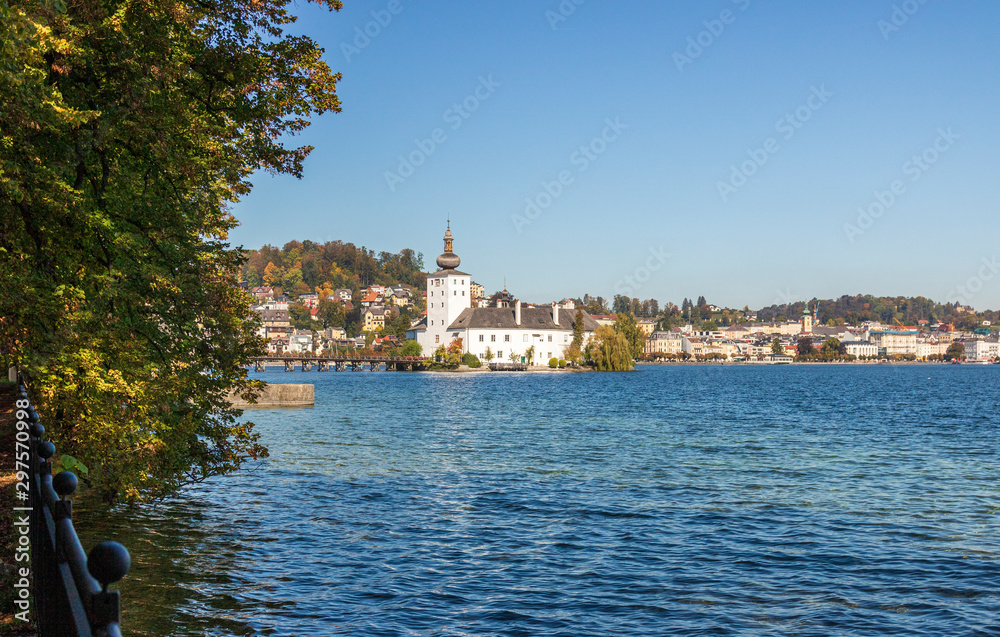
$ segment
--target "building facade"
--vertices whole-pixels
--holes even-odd
[[[437,258],[438,271],[427,276],[426,317],[407,331],[407,338],[415,340],[421,345],[423,355],[431,357],[440,346],[446,347],[456,339],[461,339],[463,352],[471,353],[483,360],[512,361],[530,364],[546,364],[550,358],[564,358],[565,349],[572,343],[576,311],[563,309],[558,302],[548,307],[523,307],[519,300],[496,307],[474,307],[471,275],[457,270],[462,260],[454,253],[453,238],[449,225],[444,237],[444,253]],[[584,343],[598,326],[586,312],[582,312],[584,324]]]

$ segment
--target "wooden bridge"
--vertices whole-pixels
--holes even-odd
[[[319,356],[275,355],[251,359],[255,371],[264,371],[268,365],[283,365],[285,371],[295,371],[296,366],[304,372],[313,370],[320,371],[381,371],[383,367],[387,371],[416,371],[422,369],[431,360],[423,357],[365,355],[361,354],[337,354],[339,355]]]

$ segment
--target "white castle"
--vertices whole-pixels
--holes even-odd
[[[485,360],[488,349],[497,361],[509,361],[513,353],[522,363],[544,365],[552,358],[565,358],[565,350],[572,342],[576,309],[563,309],[555,302],[549,307],[523,307],[518,299],[511,307],[472,308],[471,275],[457,270],[462,260],[453,252],[453,237],[449,224],[444,237],[444,252],[436,260],[439,270],[427,276],[427,316],[407,331],[406,337],[417,341],[422,347],[423,356],[432,356],[439,346],[447,346],[456,338],[462,339],[463,350]],[[588,313],[582,312],[584,323],[584,343],[588,340],[599,325]]]

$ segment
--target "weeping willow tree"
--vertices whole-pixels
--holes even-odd
[[[62,451],[82,460],[106,500],[133,502],[165,496],[186,483],[237,470],[245,460],[267,455],[254,430],[226,400],[232,390],[247,397],[258,391],[243,367],[263,349],[248,297],[236,284],[244,254],[227,243],[228,232],[237,224],[228,207],[249,191],[254,170],[299,175],[310,147],[285,147],[286,139],[306,127],[311,116],[339,109],[335,75],[320,58],[322,51],[310,38],[286,35],[284,28],[296,19],[279,0],[4,0],[0,5],[0,361],[20,368],[30,386],[49,435]],[[320,0],[319,4],[339,10],[339,1]]]
[[[610,326],[603,325],[596,329],[588,345],[588,355],[597,371],[629,371],[635,368],[632,356],[631,346],[627,337]]]

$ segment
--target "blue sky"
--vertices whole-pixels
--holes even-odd
[[[717,305],[754,308],[780,302],[860,293],[914,295],[966,303],[980,309],[1000,307],[1000,180],[997,175],[1000,134],[1000,5],[990,1],[848,0],[834,3],[731,0],[614,3],[590,0],[435,3],[346,0],[343,11],[332,14],[301,2],[296,32],[311,34],[326,50],[326,61],[344,76],[338,88],[344,112],[321,117],[294,142],[314,145],[303,179],[257,175],[253,192],[233,208],[242,225],[230,237],[248,248],[297,240],[344,240],[379,251],[414,248],[432,268],[449,215],[462,268],[491,292],[504,285],[523,300],[542,302],[587,293],[611,298],[615,293],[675,302],[701,295]]]

